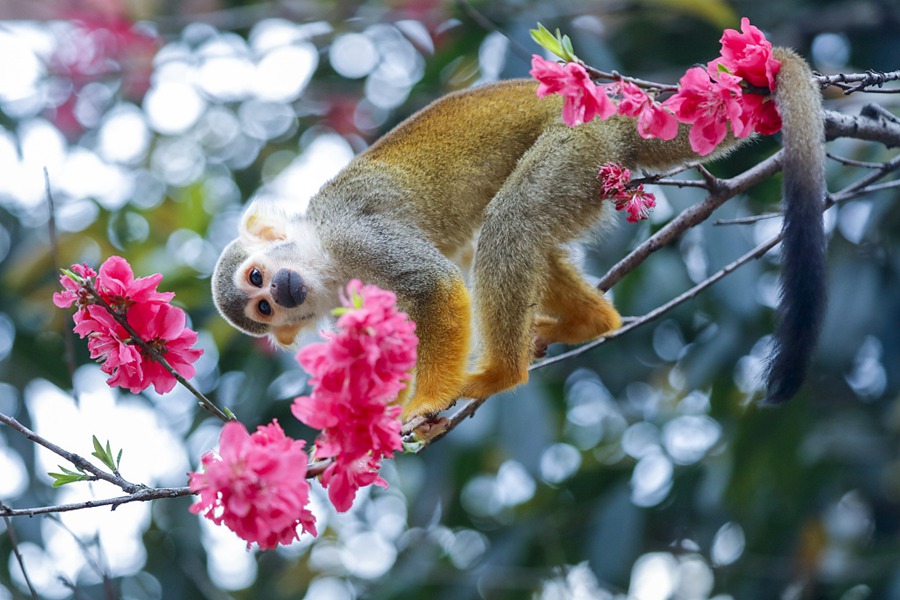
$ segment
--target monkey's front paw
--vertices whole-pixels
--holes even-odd
[[[461,396],[482,400],[495,394],[528,382],[528,372],[525,368],[521,372],[511,371],[507,369],[489,367],[467,376],[463,384]]]

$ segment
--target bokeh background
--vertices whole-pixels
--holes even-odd
[[[613,343],[533,374],[529,386],[492,399],[471,419],[421,455],[400,456],[383,469],[391,488],[364,492],[349,513],[337,515],[315,493],[320,535],[272,552],[248,551],[236,537],[187,513],[188,498],[0,522],[0,600],[31,597],[12,551],[14,538],[40,598],[217,599],[613,599],[872,599],[900,597],[900,198],[888,188],[828,211],[830,309],[809,383],[790,405],[761,411],[754,405],[777,293],[777,256],[747,266],[689,304]],[[122,473],[129,480],[180,487],[221,428],[185,393],[129,395],[108,388],[81,341],[65,342],[71,315],[52,306],[59,265],[123,255],[141,276],[157,272],[189,314],[205,351],[194,383],[252,428],[277,417],[292,436],[309,435],[289,414],[290,399],[306,390],[306,377],[291,356],[231,330],[212,309],[208,279],[219,249],[234,236],[242,206],[262,196],[302,207],[321,184],[392,125],[444,92],[526,73],[533,46],[527,32],[538,22],[570,33],[579,56],[599,68],[671,83],[688,67],[716,56],[721,31],[747,16],[777,44],[796,47],[823,73],[900,69],[900,7],[887,0],[780,0],[492,1],[392,0],[378,1],[86,0],[82,2],[4,0],[0,2],[0,408],[67,449],[89,455],[92,434],[123,450]],[[776,220],[751,225],[701,226],[657,254],[615,287],[612,296],[623,314],[642,314],[734,259],[778,228]],[[0,430],[0,502],[18,508],[116,495],[98,483],[49,488],[59,460],[5,427]],[[584,253],[586,269],[596,277],[679,210],[702,199],[697,190],[664,188],[650,223],[620,226]],[[780,182],[775,177],[719,209],[717,219],[775,210]],[[718,175],[735,175],[777,149],[777,139],[765,139],[710,168]],[[864,161],[885,160],[891,153],[877,144],[843,140],[828,145],[833,153]],[[898,95],[842,97],[831,91],[828,107],[853,114],[869,100],[898,112]],[[830,163],[830,188],[837,189],[861,175],[861,169]],[[53,256],[44,168],[55,204],[59,256]]]

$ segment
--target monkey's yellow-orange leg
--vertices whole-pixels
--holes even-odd
[[[541,305],[542,315],[536,316],[534,326],[536,351],[540,352],[550,343],[576,344],[592,340],[621,327],[621,318],[619,314],[606,298],[596,289],[587,283],[579,272],[567,259],[561,250],[557,249],[549,255],[549,268]]]
[[[470,347],[470,318],[471,304],[468,292],[461,278],[456,278],[439,289],[420,312],[416,332],[419,338],[416,369],[414,394],[404,408],[402,415],[404,420],[421,415],[433,415],[451,406],[459,398]]]

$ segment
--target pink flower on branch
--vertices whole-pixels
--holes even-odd
[[[655,197],[653,194],[644,191],[642,186],[634,190],[634,192],[629,198],[616,202],[616,210],[625,210],[628,214],[627,221],[634,223],[649,217],[649,211],[656,206]]]
[[[293,415],[303,423],[322,430],[316,440],[315,455],[317,459],[330,458],[334,461],[323,471],[322,480],[332,502],[339,511],[348,511],[359,488],[372,483],[387,485],[378,475],[382,459],[389,458],[402,447],[400,432],[400,406],[391,404],[406,385],[415,364],[417,339],[414,333],[415,325],[406,315],[396,309],[396,296],[391,292],[353,280],[348,285],[334,333],[326,334],[326,342],[307,345],[297,355],[298,362],[311,374],[312,394],[295,398],[292,408]]]
[[[660,103],[654,100],[643,90],[632,82],[622,82],[619,87],[621,98],[618,104],[618,113],[624,116],[637,117],[637,129],[642,138],[658,138],[666,140],[674,139],[678,131],[678,121],[673,113]]]
[[[721,62],[731,74],[741,78],[754,86],[771,90],[775,90],[775,77],[780,68],[781,63],[773,57],[772,45],[758,28],[751,25],[748,18],[744,17],[741,21],[741,34],[732,29],[726,29],[721,39]]]
[[[266,426],[260,426],[254,434],[249,434],[243,425],[237,422],[226,423],[221,432],[218,455],[208,451],[202,458],[203,472],[190,473],[189,488],[200,497],[190,508],[192,513],[202,515],[218,525],[225,525],[250,545],[257,542],[262,550],[275,548],[279,543],[286,545],[299,538],[298,529],[317,536],[315,518],[308,508],[310,487],[306,479],[308,460],[304,447],[305,442],[287,437],[276,420]]]
[[[630,170],[624,167],[621,163],[608,162],[599,167],[598,178],[601,184],[601,198],[613,200],[617,210],[625,210],[628,214],[627,221],[634,223],[648,218],[649,212],[656,204],[654,195],[644,191],[643,184],[635,185],[629,185],[631,175]]]
[[[75,304],[79,310],[88,305],[92,304],[93,300],[88,290],[80,283],[68,275],[64,274],[60,276],[60,283],[65,290],[62,292],[57,292],[53,294],[53,304],[60,308],[67,308]],[[86,264],[75,264],[71,266],[71,272],[81,280],[91,280],[98,274]]]
[[[774,58],[771,42],[744,17],[741,22],[741,32],[726,30],[721,39],[721,56],[708,64],[707,69],[692,68],[680,79],[678,91],[665,102],[659,103],[632,81],[623,81],[603,86],[595,85],[582,64],[577,62],[560,63],[549,61],[534,54],[530,74],[539,81],[537,96],[559,94],[565,98],[562,114],[565,123],[572,126],[587,122],[598,116],[604,119],[615,113],[636,119],[638,135],[645,138],[673,139],[677,135],[678,122],[690,124],[689,141],[693,150],[702,156],[710,154],[727,136],[729,124],[735,137],[742,138],[752,133],[771,134],[781,129],[781,120],[777,107],[765,90],[774,91],[780,62]],[[620,97],[616,107],[608,96],[614,92]],[[646,207],[650,201],[643,201],[642,206]]]
[[[146,277],[135,279],[131,266],[125,259],[117,256],[111,256],[101,265],[97,282],[97,288],[104,300],[115,308],[126,309],[132,304],[149,303],[168,303],[174,298],[175,294],[171,292],[159,292],[155,289],[162,279],[162,274],[156,274]]]
[[[124,259],[114,256],[106,260],[97,273],[85,265],[73,265],[71,270],[75,278],[65,274],[60,279],[65,291],[54,294],[54,304],[63,308],[76,304],[74,332],[87,339],[91,358],[102,362],[101,369],[110,376],[107,382],[110,386],[121,386],[136,394],[152,385],[158,393],[166,393],[175,387],[177,379],[156,357],[162,357],[179,376],[188,379],[195,375],[194,363],[202,354],[202,350],[194,348],[198,338],[197,333],[186,327],[186,314],[169,303],[175,294],[156,291],[161,275],[135,279],[131,267]],[[121,321],[129,324],[127,329]]]
[[[681,89],[662,104],[673,111],[680,122],[692,124],[689,139],[692,149],[702,156],[711,153],[727,134],[729,121],[736,138],[745,137],[751,133],[752,127],[747,121],[741,106],[742,91],[739,78],[724,72],[711,73],[699,67],[695,67],[688,70],[679,82]]]
[[[570,62],[563,64],[548,60],[533,54],[530,74],[539,81],[537,96],[542,98],[550,94],[560,94],[564,99],[562,114],[563,121],[570,126],[575,126],[591,121],[596,117],[607,119],[616,112],[616,108],[606,93],[606,88],[595,84],[581,64]]]

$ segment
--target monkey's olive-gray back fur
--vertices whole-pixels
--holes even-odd
[[[221,315],[233,326],[253,336],[262,336],[269,333],[267,325],[253,321],[247,317],[244,311],[248,298],[243,292],[236,288],[233,278],[235,273],[249,255],[242,245],[240,239],[235,239],[225,248],[217,261],[211,280],[212,294],[217,308]]]

